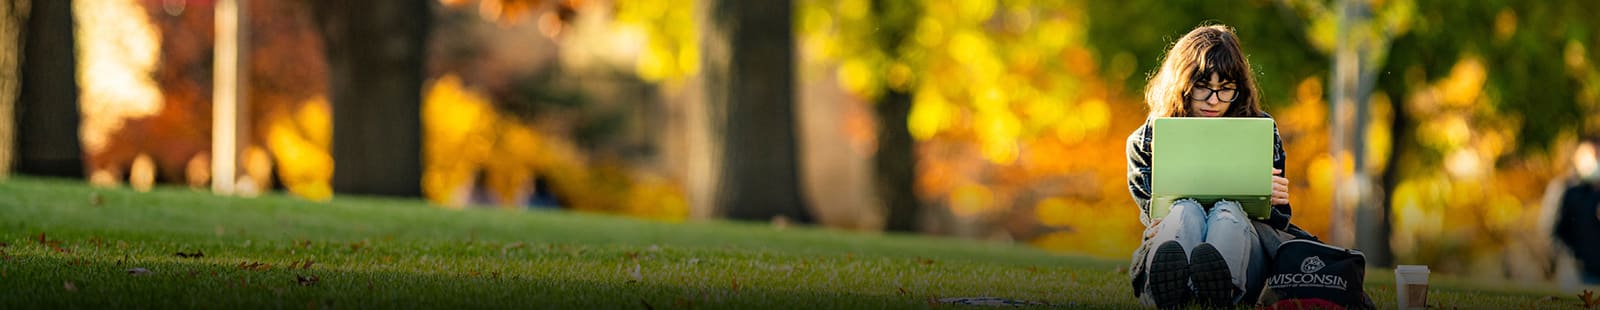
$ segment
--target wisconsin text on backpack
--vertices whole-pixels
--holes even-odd
[[[1299,274],[1280,274],[1267,278],[1266,286],[1274,288],[1301,287],[1315,287],[1334,288],[1342,290],[1348,288],[1348,281],[1341,276],[1330,274],[1310,274],[1303,273]]]

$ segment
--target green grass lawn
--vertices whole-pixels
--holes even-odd
[[[719,221],[675,224],[582,213],[477,209],[461,211],[437,209],[415,200],[340,197],[329,203],[314,203],[277,195],[254,198],[226,198],[182,188],[159,188],[150,193],[91,188],[76,181],[14,177],[0,183],[0,309],[41,308],[452,308],[456,307],[667,308],[904,308],[954,305],[931,302],[942,298],[987,296],[1041,302],[1053,307],[1092,308],[1137,308],[1121,268],[1127,261],[1048,253],[1024,246],[927,237],[870,234]],[[1446,307],[1479,308],[1574,307],[1577,298],[1528,287],[1489,286],[1438,276],[1431,298]],[[1369,270],[1368,290],[1381,306],[1394,304],[1391,271]]]

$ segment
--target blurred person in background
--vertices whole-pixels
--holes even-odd
[[[1600,136],[1592,136],[1581,141],[1572,158],[1578,181],[1570,183],[1561,194],[1552,229],[1557,244],[1565,248],[1577,265],[1577,279],[1584,285],[1600,285],[1600,149]]]

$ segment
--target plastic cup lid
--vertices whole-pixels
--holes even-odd
[[[1395,272],[1408,273],[1426,273],[1430,272],[1428,266],[1424,265],[1400,265],[1395,268]]]

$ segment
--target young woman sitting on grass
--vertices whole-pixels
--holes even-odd
[[[1126,150],[1128,159],[1128,185],[1146,228],[1141,245],[1134,255],[1130,270],[1135,295],[1142,303],[1163,308],[1183,307],[1193,300],[1208,306],[1227,306],[1254,302],[1265,280],[1266,253],[1257,232],[1272,232],[1281,239],[1314,238],[1290,223],[1289,184],[1283,173],[1285,155],[1275,127],[1271,205],[1272,216],[1262,222],[1250,219],[1236,201],[1221,200],[1209,206],[1192,199],[1181,199],[1169,205],[1151,206],[1151,179],[1152,137],[1150,120],[1159,117],[1272,117],[1261,109],[1260,98],[1250,67],[1231,27],[1219,25],[1199,26],[1174,43],[1157,73],[1151,77],[1144,96],[1150,110],[1147,121],[1129,136]],[[1167,217],[1153,219],[1149,216],[1151,208],[1170,208]]]

